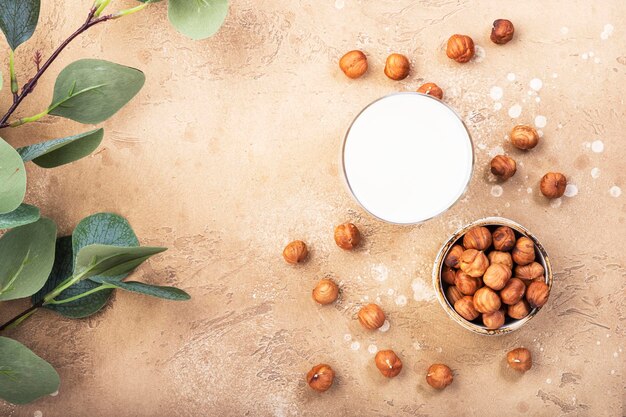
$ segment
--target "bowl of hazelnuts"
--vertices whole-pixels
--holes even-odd
[[[552,271],[549,258],[543,246],[531,232],[519,224],[506,218],[491,217],[476,221],[458,230],[443,246],[437,255],[433,271],[433,282],[439,300],[443,308],[453,320],[465,328],[475,333],[485,335],[502,335],[518,329],[534,317],[547,302],[552,285]]]

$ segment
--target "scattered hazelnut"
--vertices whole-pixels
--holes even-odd
[[[460,292],[465,295],[473,295],[482,285],[482,281],[478,278],[472,277],[464,272],[462,271],[457,271],[455,281],[455,285]]]
[[[448,266],[453,268],[457,268],[459,264],[459,260],[461,256],[464,251],[463,247],[459,245],[454,245],[449,251],[445,258],[444,263]]]
[[[459,300],[454,304],[454,308],[460,316],[461,315],[465,320],[471,321],[475,319],[479,316],[479,312],[475,309],[472,296],[465,296]]]
[[[387,57],[387,58],[384,70],[386,76],[393,80],[401,80],[405,78],[409,75],[410,69],[410,64],[408,58],[401,54],[393,53]]]
[[[449,385],[453,382],[453,375],[451,369],[447,366],[443,364],[432,364],[428,369],[426,380],[428,384],[432,387],[436,389],[443,389]]]
[[[501,302],[500,298],[497,293],[488,287],[484,287],[477,290],[473,296],[473,300],[474,306],[477,311],[481,313],[490,313],[499,310],[501,306]]]
[[[334,238],[337,245],[341,248],[346,250],[350,250],[358,246],[361,240],[360,233],[358,229],[354,224],[350,223],[345,223],[336,227],[334,233]]]
[[[497,251],[493,251],[489,253],[488,258],[490,264],[501,264],[506,266],[510,269],[512,269],[513,265],[511,254],[507,252]]]
[[[544,276],[544,267],[540,263],[536,262],[532,262],[526,265],[519,265],[515,267],[515,276],[520,279],[531,280]]]
[[[510,280],[512,272],[507,266],[500,264],[493,264],[488,267],[484,274],[483,279],[484,284],[494,290],[501,290],[507,283]]]
[[[367,58],[363,52],[358,50],[353,50],[343,55],[339,62],[339,65],[344,74],[350,78],[355,79],[360,77],[367,71],[368,67]]]
[[[334,378],[335,374],[333,370],[329,365],[324,364],[320,364],[313,367],[307,374],[307,381],[310,387],[315,390],[319,392],[323,392],[329,389],[332,385]]]
[[[394,351],[390,350],[382,350],[378,351],[375,357],[375,362],[376,366],[383,375],[388,378],[392,378],[396,376],[401,372],[402,368],[402,363]]]
[[[473,40],[469,36],[456,34],[450,37],[447,43],[446,53],[448,57],[460,63],[465,63],[471,60],[474,55],[474,44]]]
[[[329,304],[333,302],[337,299],[338,295],[338,288],[337,284],[333,281],[329,279],[321,279],[313,290],[312,295],[314,300],[320,304],[325,305]]]
[[[529,264],[535,260],[535,249],[533,241],[529,238],[524,236],[518,239],[512,251],[512,258],[515,263],[519,265],[525,265]]]
[[[522,319],[530,314],[530,307],[526,300],[522,300],[517,303],[508,306],[507,313],[511,318],[516,319]]]
[[[283,256],[286,262],[292,264],[296,264],[305,260],[308,256],[308,252],[307,245],[303,241],[297,240],[290,243],[284,248],[283,252]]]
[[[526,287],[522,280],[518,278],[511,278],[500,292],[500,296],[503,303],[509,305],[513,305],[518,303],[523,297],[526,291]]]
[[[489,265],[489,261],[482,251],[479,251],[475,249],[466,249],[461,256],[459,264],[461,270],[469,275],[473,277],[480,277],[484,274],[487,269]]]
[[[510,367],[515,370],[521,372],[525,372],[532,368],[532,358],[531,354],[529,350],[525,348],[517,348],[507,353],[507,361]]]
[[[540,188],[541,192],[545,197],[550,198],[557,198],[562,197],[564,193],[567,185],[567,180],[565,176],[561,173],[549,172],[543,176],[540,182]]]
[[[442,270],[442,278],[444,282],[450,285],[454,285],[455,282],[456,272],[455,270],[447,266],[444,266]]]
[[[452,306],[460,299],[464,296],[459,290],[456,286],[452,285],[445,290],[445,294],[447,299],[450,303]]]
[[[526,298],[529,303],[532,307],[542,307],[547,302],[550,292],[549,287],[545,282],[537,280],[531,282],[526,291]]]
[[[362,326],[367,329],[372,330],[378,329],[384,324],[385,320],[385,315],[382,309],[378,305],[374,304],[368,304],[361,308],[358,314],[358,319]]]
[[[539,140],[539,136],[537,132],[533,127],[526,125],[516,125],[512,130],[510,134],[510,139],[512,144],[516,147],[523,150],[528,150],[533,148],[537,145]]]
[[[496,19],[493,23],[490,39],[497,44],[505,44],[509,42],[513,38],[514,32],[514,27],[511,21],[504,19]]]
[[[467,249],[475,249],[481,251],[486,250],[492,243],[492,236],[490,231],[486,227],[480,226],[476,226],[466,232],[463,238],[463,246]]]
[[[437,84],[433,83],[425,83],[420,86],[417,90],[417,92],[433,96],[441,100],[443,97],[443,91]]]
[[[494,248],[498,251],[502,251],[506,252],[511,250],[514,246],[516,242],[515,232],[509,227],[505,226],[501,226],[496,229],[493,233],[493,238]]]
[[[491,161],[490,165],[491,173],[497,176],[503,180],[506,180],[512,177],[516,172],[516,162],[511,158],[505,155],[496,155]]]
[[[491,329],[497,329],[503,326],[505,322],[505,315],[504,310],[500,309],[490,313],[482,313],[482,321],[486,328]]]

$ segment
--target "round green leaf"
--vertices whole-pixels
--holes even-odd
[[[51,219],[41,218],[36,222],[15,228],[4,234],[0,240],[0,282],[0,301],[28,297],[37,292],[45,283],[53,266],[56,235],[56,225]]]
[[[21,44],[28,40],[33,34],[37,24],[40,10],[40,0],[2,0],[0,3],[0,28],[4,34],[12,50],[14,50]]]
[[[139,70],[129,67],[102,60],[90,59],[84,59],[74,62],[63,69],[57,78],[54,89],[54,95],[49,110],[49,114],[56,115],[87,124],[94,124],[99,123],[109,118],[119,110],[139,92],[145,81],[145,75]]]
[[[173,26],[181,33],[193,39],[203,39],[211,36],[217,32],[223,23],[227,15],[228,9],[228,0],[169,0],[168,7],[168,17]]]
[[[11,212],[3,214],[0,214],[0,230],[5,229],[12,228],[32,223],[38,220],[40,216],[40,210],[36,207],[31,205],[25,204],[21,204],[18,208]]]
[[[0,137],[0,214],[11,212],[19,207],[24,198],[26,190],[26,174],[23,161],[15,149]]]
[[[58,390],[60,381],[59,376],[52,366],[19,342],[5,337],[0,337],[0,398],[15,404],[25,404],[33,401],[43,396],[48,395]]]
[[[21,156],[24,162],[32,161],[39,166],[46,168],[51,168],[56,167],[76,161],[88,155],[96,149],[102,141],[104,129],[98,129],[76,135],[48,141],[16,149]]]

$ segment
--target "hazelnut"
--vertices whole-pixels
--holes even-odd
[[[459,245],[454,245],[449,251],[444,260],[444,263],[448,266],[453,268],[457,268],[459,264],[459,260],[461,256],[464,251],[463,247]]]
[[[305,260],[308,256],[308,252],[307,245],[303,241],[297,240],[290,243],[284,248],[283,252],[283,256],[286,262],[292,264],[296,264]]]
[[[507,283],[504,288],[500,291],[500,296],[503,303],[509,305],[513,305],[518,303],[523,297],[526,291],[526,287],[523,281],[518,278],[511,278]]]
[[[529,264],[535,260],[535,249],[533,241],[527,237],[520,237],[517,241],[512,251],[512,258],[515,263],[519,265],[525,265]]]
[[[526,288],[527,289],[532,282],[537,281],[545,282],[545,278],[543,275],[539,277],[531,280],[525,279],[521,279],[524,284],[525,284]]]
[[[449,385],[453,382],[453,375],[451,369],[447,366],[443,364],[432,364],[428,369],[426,380],[428,384],[432,387],[436,389],[443,389]]]
[[[378,305],[374,304],[368,304],[361,308],[358,314],[358,319],[362,326],[367,329],[372,330],[378,329],[384,324],[385,320],[385,315],[382,309]]]
[[[490,313],[499,310],[501,306],[501,302],[500,298],[496,292],[491,289],[487,287],[483,287],[476,291],[473,297],[473,302],[476,310],[481,313]]]
[[[329,365],[324,364],[320,364],[313,367],[307,374],[307,381],[310,387],[315,390],[319,392],[323,392],[329,389],[332,385],[334,378],[335,374],[333,370]]]
[[[532,280],[544,276],[544,267],[540,263],[536,262],[532,262],[526,265],[519,265],[515,267],[515,277],[526,280]]]
[[[442,278],[444,282],[450,285],[454,285],[455,282],[456,272],[455,270],[447,266],[444,266],[442,270]]]
[[[336,227],[334,233],[334,238],[337,245],[341,248],[345,250],[350,250],[358,246],[361,240],[360,233],[358,229],[354,224],[350,223],[345,223]]]
[[[447,43],[446,53],[448,57],[460,63],[465,63],[471,60],[474,55],[474,44],[473,40],[469,36],[456,34],[450,37]]]
[[[466,249],[461,256],[459,264],[461,270],[469,275],[473,277],[480,277],[484,274],[487,269],[489,265],[489,261],[482,251],[479,251],[475,249]]]
[[[533,127],[526,125],[516,125],[512,130],[510,134],[510,139],[512,144],[516,147],[523,150],[528,150],[533,148],[537,145],[539,140],[539,136],[537,132]]]
[[[339,62],[339,66],[346,76],[352,79],[355,79],[360,77],[367,71],[368,67],[367,58],[363,52],[359,50],[353,50],[343,55]]]
[[[465,295],[473,295],[478,289],[482,287],[482,281],[478,278],[472,277],[462,271],[457,271],[455,281],[455,285],[460,292]]]
[[[515,304],[508,306],[507,313],[511,318],[516,319],[522,319],[530,314],[530,307],[526,300],[522,300]]]
[[[496,155],[491,161],[490,165],[491,173],[496,176],[504,180],[511,178],[516,172],[516,162],[511,158],[505,155]]]
[[[498,251],[510,251],[514,246],[516,242],[515,232],[509,227],[505,226],[500,226],[492,234],[494,247]]]
[[[402,363],[394,351],[390,350],[382,350],[378,351],[375,357],[375,362],[376,366],[383,375],[388,378],[392,378],[396,376],[401,372],[402,368]]]
[[[496,19],[493,23],[490,39],[497,44],[505,44],[509,42],[513,38],[514,32],[514,27],[511,21],[504,19]]]
[[[495,251],[489,252],[488,259],[491,264],[501,264],[506,266],[510,269],[512,269],[513,265],[511,254],[507,252]]]
[[[313,299],[320,304],[325,305],[329,304],[333,302],[337,299],[338,295],[338,287],[336,283],[330,279],[321,279],[313,290],[312,295]]]
[[[445,294],[447,299],[452,306],[460,299],[464,296],[459,290],[456,286],[452,285],[453,286],[449,286],[445,291]]]
[[[454,303],[454,308],[458,314],[462,316],[465,320],[471,321],[475,319],[479,316],[479,312],[475,309],[472,296],[465,296]]]
[[[433,96],[441,100],[443,97],[443,91],[437,84],[433,83],[425,83],[420,86],[417,90],[417,92]]]
[[[507,266],[500,264],[493,264],[488,267],[484,274],[483,279],[484,284],[494,290],[501,290],[507,283],[510,280],[512,272]]]
[[[486,250],[492,243],[492,236],[490,231],[486,227],[480,226],[476,226],[466,232],[463,238],[463,246],[467,249],[475,249],[481,251]]]
[[[401,54],[393,53],[387,57],[384,72],[387,77],[393,80],[401,80],[405,78],[409,75],[410,69],[410,64],[408,58]]]
[[[531,282],[526,291],[526,299],[532,307],[542,307],[547,302],[549,295],[550,290],[548,285],[544,281],[535,280]]]
[[[550,198],[557,198],[562,197],[564,193],[567,185],[567,180],[565,176],[561,173],[549,172],[543,176],[540,182],[540,188],[541,192],[545,197]]]
[[[532,358],[531,354],[529,350],[525,348],[517,348],[507,353],[507,361],[510,367],[515,370],[521,372],[525,372],[532,368]]]
[[[503,326],[505,322],[505,315],[504,310],[500,309],[493,312],[487,313],[482,313],[482,321],[486,328],[491,329],[497,329]]]

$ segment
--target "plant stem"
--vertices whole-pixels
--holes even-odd
[[[8,328],[14,324],[18,324],[34,313],[37,309],[43,306],[44,302],[45,301],[41,300],[30,307],[24,311],[0,326],[0,332]]]
[[[14,51],[10,49],[9,59],[10,81],[10,86],[13,97],[13,101],[15,102],[17,100],[18,96],[18,92],[19,88],[16,75],[15,73],[14,62]]]
[[[103,290],[116,288],[115,286],[107,284],[103,284],[90,290],[72,297],[66,298],[60,300],[56,300],[52,299],[44,304],[56,304],[54,305],[69,303]]]

